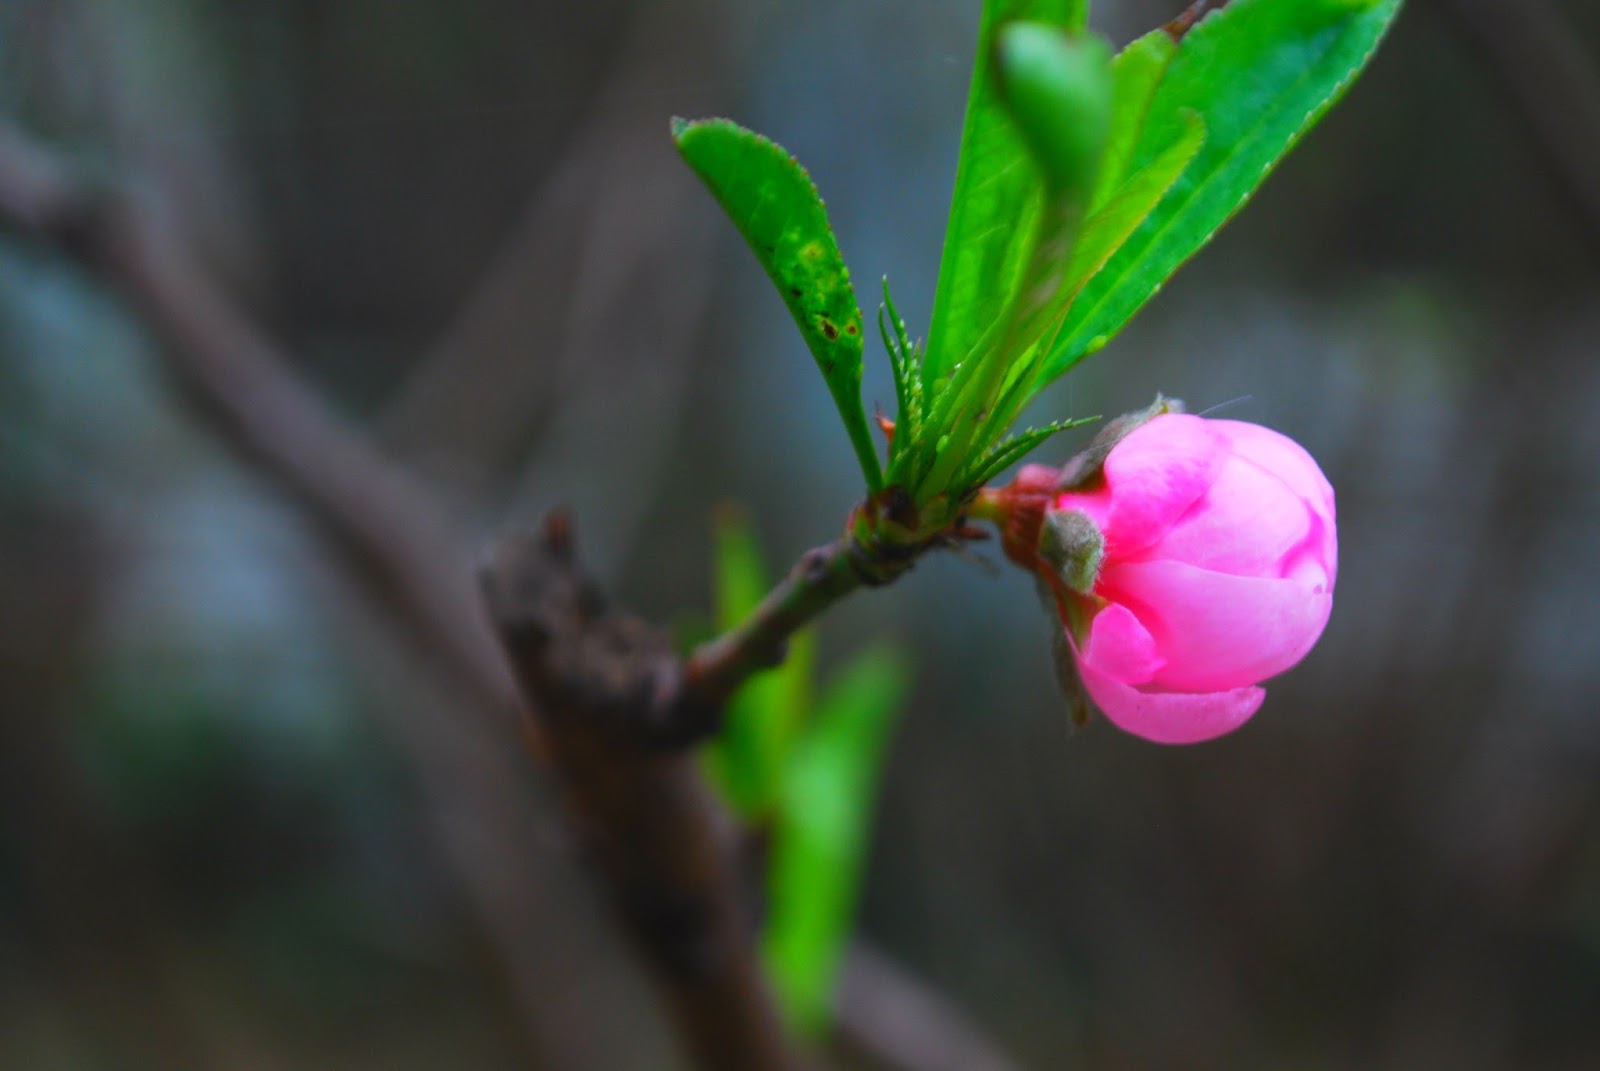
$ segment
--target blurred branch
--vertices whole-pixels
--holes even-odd
[[[578,568],[569,520],[557,512],[538,535],[505,538],[495,549],[482,574],[485,598],[560,780],[572,826],[582,834],[590,860],[606,882],[618,920],[653,969],[692,1051],[712,1071],[794,1067],[766,981],[756,963],[749,919],[740,901],[725,810],[712,799],[687,747],[713,731],[723,703],[753,672],[782,660],[788,637],[812,618],[862,585],[886,582],[908,567],[912,558],[890,564],[872,557],[851,534],[806,554],[745,622],[680,663],[666,638],[638,620],[609,611],[600,592]],[[856,955],[842,1014],[866,1049],[895,1068],[1008,1068],[948,1007],[877,957]]]
[[[842,1046],[860,1053],[888,1071],[1019,1071],[1019,1066],[993,1046],[948,999],[874,949],[858,942],[848,950],[839,985],[836,1010]]]
[[[1600,70],[1584,49],[1580,37],[1557,6],[1546,0],[1431,0],[1463,33],[1522,117],[1533,142],[1549,164],[1580,217],[1592,248],[1600,251]]]
[[[696,112],[717,67],[716,23],[706,15],[647,3],[632,16],[624,44],[574,136],[549,167],[460,311],[418,363],[382,417],[383,438],[405,455],[450,449],[449,476],[465,482],[479,481],[529,448],[532,428],[548,439],[563,429],[543,426],[572,412],[574,395],[588,394],[615,413],[620,389],[666,368],[684,373],[694,356],[690,337],[707,304],[700,294],[672,304],[660,293],[662,280],[676,284],[680,274],[705,276],[708,259],[697,248],[710,232],[700,225],[696,181],[671,148],[660,102]],[[634,408],[662,411],[659,391],[643,390]],[[621,375],[628,348],[647,351]],[[650,281],[640,294],[632,285],[642,276]],[[706,288],[702,278],[690,290]]]
[[[592,219],[595,172],[599,165],[595,135],[584,133],[527,201],[505,241],[455,318],[409,374],[380,418],[381,436],[401,456],[420,455],[447,443],[460,456],[452,458],[452,474],[470,482],[504,459],[529,426],[560,392],[555,382],[561,377],[559,314],[566,304],[573,274],[569,249]]]
[[[87,185],[45,150],[0,120],[0,228],[56,245],[125,296],[161,340],[170,371],[226,441],[250,456],[293,497],[340,553],[343,565],[379,603],[399,607],[395,619],[427,650],[445,653],[457,705],[426,720],[392,705],[381,709],[389,729],[439,811],[463,825],[485,818],[484,792],[462,790],[460,781],[477,775],[482,764],[454,770],[450,757],[467,733],[495,739],[483,752],[502,749],[518,703],[509,670],[498,655],[471,584],[461,540],[422,491],[341,423],[291,370],[285,355],[256,333],[229,299],[124,195]],[[471,865],[459,841],[441,846],[485,930],[491,934],[523,1020],[541,1054],[561,1032],[533,997],[540,965],[520,927],[510,926],[494,881],[501,876]],[[462,711],[499,715],[469,724]]]
[[[485,597],[519,680],[531,700],[570,815],[592,865],[605,881],[617,919],[654,972],[698,1065],[710,1071],[780,1071],[798,1066],[786,1043],[773,999],[754,955],[751,921],[740,902],[724,812],[712,797],[691,753],[641,747],[641,731],[657,709],[658,697],[677,682],[677,661],[667,640],[639,620],[609,611],[597,589],[577,566],[569,524],[556,513],[538,536],[506,538],[496,547],[482,574]]]
[[[791,1067],[725,859],[725,817],[709,795],[684,745],[713,730],[720,703],[750,674],[781,659],[788,634],[861,584],[881,582],[884,562],[865,562],[850,537],[808,554],[747,623],[680,664],[657,635],[636,621],[608,614],[571,562],[570,543],[553,531],[541,542],[503,543],[487,573],[495,621],[518,674],[513,678],[460,566],[462,539],[430,496],[337,417],[295,373],[290,358],[260,333],[166,228],[124,191],[89,184],[9,123],[0,119],[0,230],[54,245],[121,295],[162,345],[169,371],[227,442],[256,461],[319,526],[369,593],[397,607],[402,624],[431,650],[442,651],[460,686],[457,708],[506,713],[517,703],[520,681],[536,726],[550,735],[534,749],[553,762],[575,818],[628,930],[656,971],[691,1045],[711,1069]],[[398,734],[432,794],[448,793],[450,777],[423,734]],[[450,854],[481,905],[489,900],[483,868],[463,867],[457,852]],[[874,1034],[876,1012],[841,1012],[863,1037]],[[505,913],[488,912],[482,921],[499,937]],[[533,962],[512,962],[512,974],[536,969]],[[554,650],[567,660],[560,672],[551,672]]]
[[[161,343],[171,373],[229,443],[250,456],[288,492],[378,590],[399,604],[433,649],[443,652],[481,708],[511,710],[515,693],[506,667],[497,657],[462,568],[461,539],[430,507],[422,491],[342,422],[292,370],[292,361],[254,328],[193,258],[124,191],[85,183],[10,124],[0,120],[0,225],[56,245],[123,296]]]
[[[287,486],[364,573],[375,571],[430,640],[445,650],[473,690],[476,705],[504,709],[511,700],[507,667],[485,635],[484,620],[453,584],[456,540],[408,481],[332,415],[184,253],[125,195],[79,185],[65,168],[15,130],[0,125],[0,220],[34,238],[53,242],[124,295],[163,342],[172,370],[227,437]],[[688,754],[652,755],[593,748],[592,718],[572,719],[574,703],[549,688],[528,689],[533,700],[567,699],[554,716],[534,716],[556,744],[547,753],[570,797],[593,804],[575,809],[578,827],[596,853],[597,868],[620,899],[622,920],[663,982],[690,1044],[710,1068],[780,1069],[791,1066],[776,1015],[754,960],[751,939],[726,866],[717,811]],[[582,619],[579,646],[610,635],[602,622]],[[652,648],[648,666],[676,668],[669,647]],[[586,714],[604,713],[603,695],[589,695],[575,706]],[[526,681],[529,662],[517,661]]]

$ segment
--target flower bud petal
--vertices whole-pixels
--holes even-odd
[[[1315,549],[1316,556],[1325,567],[1330,589],[1336,578],[1337,546],[1335,520],[1335,498],[1333,489],[1315,461],[1298,443],[1267,428],[1240,421],[1214,421],[1214,425],[1229,439],[1231,452],[1274,474],[1321,519],[1320,538]]]
[[[1103,466],[1104,486],[1096,492],[1062,495],[1061,508],[1080,508],[1094,517],[1104,530],[1109,554],[1122,557],[1134,555],[1156,543],[1211,486],[1225,458],[1221,444],[1214,439],[1202,418],[1177,413],[1154,418],[1123,439],[1107,458]]]
[[[1113,604],[1106,607],[1093,617],[1087,639],[1082,649],[1082,658],[1100,673],[1121,683],[1135,685],[1147,683],[1164,667],[1166,660],[1158,650],[1155,638],[1130,610],[1123,606]]]
[[[1257,464],[1276,475],[1298,496],[1316,505],[1326,518],[1331,519],[1334,514],[1334,491],[1315,460],[1295,441],[1268,428],[1242,421],[1218,420],[1211,422],[1212,426],[1227,438],[1230,451]]]
[[[1153,636],[1167,663],[1155,681],[1163,687],[1192,691],[1206,691],[1252,684],[1291,668],[1309,651],[1321,634],[1331,610],[1331,594],[1313,590],[1294,580],[1229,576],[1171,560],[1116,566],[1103,576],[1105,590],[1118,601],[1133,608]]]
[[[1040,524],[1039,553],[1029,563],[1055,584],[1063,632],[1087,694],[1119,727],[1170,744],[1208,739],[1235,728],[1255,712],[1265,697],[1258,683],[1294,666],[1318,640],[1330,615],[1337,560],[1334,494],[1314,460],[1291,439],[1256,425],[1169,413],[1140,414],[1112,442],[1097,468],[1052,500]],[[1097,545],[1100,552],[1091,571],[1088,555],[1074,550]]]
[[[1201,693],[1147,691],[1116,681],[1080,658],[1079,667],[1083,684],[1090,697],[1111,722],[1123,730],[1156,743],[1169,744],[1192,744],[1219,737],[1238,728],[1258,710],[1265,697],[1264,689],[1255,686]]]
[[[1242,458],[1228,457],[1204,495],[1161,539],[1160,556],[1224,573],[1243,576],[1282,576],[1288,559],[1313,533],[1316,518],[1303,500],[1289,490],[1281,478]]]

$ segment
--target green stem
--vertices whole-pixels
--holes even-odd
[[[680,681],[665,715],[685,729],[683,739],[699,739],[717,731],[723,705],[752,674],[783,662],[789,637],[835,603],[861,587],[886,585],[908,571],[922,554],[944,542],[938,535],[918,535],[897,526],[893,504],[881,500],[890,490],[867,500],[853,513],[845,533],[832,543],[807,551],[787,574],[740,624],[696,648],[684,664]]]
[[[847,534],[834,542],[807,552],[740,625],[698,647],[686,662],[680,694],[685,700],[708,709],[718,709],[754,673],[782,662],[789,637],[825,609],[874,578],[864,551],[857,545],[854,536]]]

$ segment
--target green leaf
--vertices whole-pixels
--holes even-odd
[[[1191,111],[1184,116],[1180,134],[1167,148],[1153,158],[1112,192],[1086,222],[1076,244],[1067,274],[1066,290],[1074,296],[1088,280],[1099,272],[1157,206],[1180,178],[1202,147],[1206,134],[1204,121]]]
[[[1051,380],[1110,339],[1191,255],[1198,251],[1245,202],[1280,160],[1344,92],[1369,59],[1400,8],[1400,0],[1237,0],[1205,17],[1185,35],[1150,101],[1148,120],[1131,157],[1134,169],[1144,166],[1181,139],[1190,112],[1200,115],[1207,132],[1206,142],[1190,166],[1134,234],[1083,289],[1069,313],[1059,342],[1043,367],[1042,380]]]
[[[762,953],[792,1025],[811,1034],[826,1027],[832,990],[840,956],[851,931],[878,782],[891,728],[910,685],[909,666],[894,649],[879,646],[864,653],[841,674],[820,702],[814,724],[795,750],[787,771],[769,873],[770,906]]]
[[[1143,167],[1086,221],[1075,245],[1056,308],[1064,321],[1082,286],[1112,258],[1174,184],[1205,141],[1205,125],[1197,115],[1190,115],[1186,134]],[[1055,345],[1062,327],[1060,320],[1048,331],[997,400],[981,439],[991,440],[1010,426],[1030,401],[1051,382],[1039,372]]]
[[[811,680],[815,669],[815,633],[808,629],[792,638],[785,662],[774,670],[751,678],[727,703],[723,730],[704,750],[707,774],[736,812],[748,820],[759,820],[772,813],[781,790],[784,766],[810,701]],[[717,513],[714,546],[716,629],[723,632],[742,622],[765,596],[770,582],[748,517],[735,508],[725,507]]]
[[[1113,65],[1113,108],[1110,133],[1091,205],[1091,212],[1103,205],[1125,179],[1140,135],[1144,129],[1151,102],[1168,66],[1178,50],[1178,43],[1165,29],[1158,29],[1128,44],[1117,56]]]
[[[1102,41],[1089,36],[1072,37],[1057,29],[1034,23],[1011,23],[998,34],[996,71],[1001,103],[1014,118],[1043,178],[1042,205],[1018,284],[999,321],[983,337],[936,404],[932,424],[948,432],[949,441],[915,492],[920,501],[944,492],[953,475],[990,444],[984,433],[993,426],[994,405],[1018,366],[1059,319],[1070,296],[1067,274],[1107,139],[1112,108],[1111,55]]]
[[[1060,295],[1052,306],[1058,318],[1052,329],[1044,333],[1029,355],[1016,363],[978,436],[979,441],[991,442],[1013,424],[1024,408],[1048,383],[1039,373],[1053,347],[1072,303],[1087,280],[1101,268],[1156,206],[1197,152],[1204,139],[1204,124],[1191,112],[1183,137],[1115,189],[1087,219],[1075,244]],[[986,483],[990,476],[982,476],[975,483]],[[970,482],[964,477],[955,482],[964,485]]]
[[[1036,221],[1041,180],[1017,129],[1000,101],[991,67],[997,30],[1007,21],[1028,20],[1078,32],[1084,27],[1088,8],[1087,0],[985,0],[954,186],[922,374],[929,393],[972,350],[989,327],[1001,314],[1026,260],[1030,234]]]
[[[781,146],[730,121],[718,118],[691,122],[675,118],[671,130],[681,155],[702,179],[745,238],[788,307],[824,377],[855,451],[870,493],[882,489],[882,474],[860,397],[864,344],[861,313],[824,205],[807,172]]]
[[[1127,180],[1085,223],[1074,248],[1060,296],[1054,306],[1064,319],[1073,301],[1087,280],[1102,267],[1147,216],[1179,176],[1203,143],[1204,128],[1198,117],[1192,115],[1185,136]],[[991,442],[1014,422],[1026,406],[1049,381],[1040,376],[1040,368],[1052,350],[1061,325],[1059,320],[1053,329],[1042,336],[1029,355],[1015,364],[979,436],[979,441]],[[983,476],[973,481],[963,478],[955,481],[961,485],[986,483],[991,476]]]

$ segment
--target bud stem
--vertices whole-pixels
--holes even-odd
[[[980,489],[977,495],[966,507],[965,512],[972,519],[985,521],[998,525],[1003,524],[1009,512],[1004,493],[1000,489],[985,487]]]

